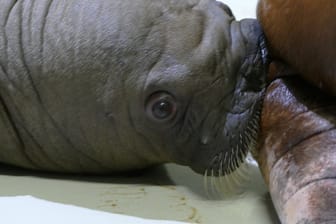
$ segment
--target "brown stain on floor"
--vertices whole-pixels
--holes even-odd
[[[132,200],[140,200],[146,197],[149,193],[147,192],[145,187],[136,188],[136,187],[121,186],[119,187],[114,187],[110,188],[105,192],[100,194],[100,197],[103,198],[103,204],[97,207],[101,209],[105,210],[109,207],[114,213],[123,214],[127,215],[127,211],[125,214],[125,208],[121,205],[120,205],[124,198],[126,203],[128,199],[131,200],[135,203],[136,202]],[[185,215],[185,218],[181,218],[179,221],[195,223],[202,223],[201,219],[202,219],[200,214],[196,208],[189,205],[188,202],[188,197],[181,195],[182,193],[177,191],[176,186],[159,186],[165,189],[162,193],[166,194],[166,197],[173,198],[173,201],[167,201],[167,207],[172,209],[172,211],[175,210],[181,214]],[[138,206],[142,206],[140,202]],[[168,214],[171,211],[167,211]],[[172,195],[168,195],[172,193]],[[118,197],[119,198],[113,198]],[[160,198],[157,199],[160,200]]]

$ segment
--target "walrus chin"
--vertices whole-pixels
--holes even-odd
[[[254,92],[255,102],[251,104],[251,108],[245,110],[252,110],[247,121],[245,124],[237,123],[240,127],[235,127],[235,123],[230,121],[230,116],[224,126],[223,135],[235,135],[230,137],[230,141],[225,141],[233,144],[223,146],[221,151],[217,152],[212,158],[210,163],[204,172],[204,185],[207,192],[211,192],[223,193],[227,192],[231,193],[236,191],[242,180],[246,179],[248,168],[246,164],[248,153],[254,153],[256,145],[256,141],[259,131],[259,125],[263,99],[264,99],[267,79],[266,77],[269,65],[269,58],[264,36],[257,21],[252,21],[245,22],[244,19],[241,23],[241,29],[247,44],[247,53],[239,71],[242,75],[241,80],[245,79],[245,84],[250,91]],[[240,107],[239,95],[240,97],[246,89],[237,87],[240,91],[236,89],[234,97],[237,103],[233,107]],[[253,89],[256,85],[260,88]],[[211,187],[211,191],[209,191],[208,185]],[[234,112],[231,113],[235,116]],[[231,130],[235,128],[237,130]]]

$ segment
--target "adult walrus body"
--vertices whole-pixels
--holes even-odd
[[[164,162],[174,162],[192,167],[195,171],[203,173],[207,169],[225,174],[235,169],[243,159],[255,135],[262,96],[264,92],[265,82],[261,33],[258,23],[254,20],[236,21],[226,6],[211,0],[189,0],[185,1],[165,0],[48,0],[44,1],[24,0],[0,0],[0,92],[1,96],[0,143],[0,162],[33,169],[67,172],[115,172],[141,168]]]
[[[269,189],[276,209],[282,224],[301,224],[306,223],[313,224],[336,223],[336,118],[335,114],[336,106],[335,98],[331,97],[314,87],[309,85],[297,77],[292,76],[281,79],[274,80],[267,89],[262,111],[260,133],[258,140],[258,154],[257,158],[266,183]]]
[[[276,80],[268,87],[264,103],[261,122],[261,130],[258,142],[258,161],[270,191],[276,209],[282,223],[298,224],[305,223],[336,223],[336,140],[335,98],[316,89],[296,77],[287,77],[283,80]],[[323,1],[295,0],[260,0],[258,7],[258,18],[262,25],[268,44],[270,55],[274,63],[282,66],[275,69],[273,77],[287,75],[280,68],[286,71],[291,65],[292,75],[298,75],[322,90],[332,95],[336,96],[336,47],[335,43],[336,33],[336,23],[334,18],[336,11],[336,1],[329,0]]]
[[[269,51],[274,59],[279,60],[288,64],[303,77],[312,84],[327,92],[336,96],[336,46],[335,42],[336,38],[336,22],[335,18],[336,12],[336,1],[332,0],[326,0],[322,2],[313,0],[260,0],[258,6],[258,18],[261,23],[268,42]]]
[[[276,77],[288,75],[288,67],[292,70],[290,74],[302,77],[325,92],[324,93],[309,85],[303,80],[293,76],[276,80],[268,87],[263,106],[260,134],[258,140],[258,161],[268,186],[276,209],[282,223],[299,224],[336,223],[336,138],[335,98],[330,95],[336,95],[336,47],[335,43],[336,33],[336,23],[334,18],[336,11],[336,2],[331,0],[322,1],[296,0],[260,0],[258,7],[258,17],[262,25],[268,44],[270,56],[274,61],[272,63],[281,66],[272,66],[271,77]]]

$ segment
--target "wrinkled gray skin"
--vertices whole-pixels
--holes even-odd
[[[202,174],[205,170],[220,169],[227,172],[237,166],[247,150],[247,146],[252,140],[256,127],[252,123],[257,118],[265,83],[264,73],[259,44],[261,33],[258,23],[254,20],[236,21],[226,6],[210,0],[49,0],[0,0],[0,92],[1,96],[0,143],[0,161],[27,168],[52,171],[96,173],[117,172],[143,168],[152,165],[167,162],[173,162],[189,166]],[[176,114],[167,120],[154,119],[148,101],[154,92],[168,94],[176,105]]]

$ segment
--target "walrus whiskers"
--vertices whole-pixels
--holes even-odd
[[[203,186],[205,193],[208,199],[209,198],[210,198],[208,187],[208,169],[206,169],[203,176]]]
[[[204,174],[204,184],[206,193],[208,197],[214,196],[217,198],[219,196],[223,198],[230,198],[228,197],[243,195],[243,187],[245,182],[249,181],[249,163],[247,160],[248,153],[253,151],[256,145],[256,139],[258,134],[259,128],[260,109],[255,112],[255,114],[246,127],[244,132],[238,134],[238,143],[228,151],[222,151],[215,155],[209,165]]]
[[[206,194],[209,198],[227,198],[240,195],[243,193],[241,188],[244,182],[248,180],[247,175],[248,171],[246,163],[245,158],[241,161],[236,159],[237,158],[234,154],[228,155],[231,154],[227,152],[225,153],[221,152],[213,161],[211,165],[204,173],[204,186]],[[216,163],[220,164],[218,165],[217,171],[213,168]],[[230,168],[225,169],[224,164],[230,164],[225,166]],[[240,152],[240,150],[236,150],[236,152]]]

